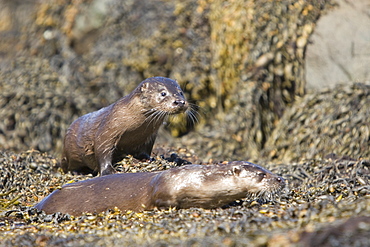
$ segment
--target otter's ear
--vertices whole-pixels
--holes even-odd
[[[140,92],[144,92],[148,90],[149,90],[149,83],[145,83],[143,85],[142,83],[140,90],[142,91]]]
[[[232,168],[233,174],[239,177],[246,177],[250,176],[250,172],[245,166],[241,165],[234,165]]]
[[[241,167],[238,165],[236,165],[232,167],[233,176],[234,175],[240,176],[239,175],[241,172]]]

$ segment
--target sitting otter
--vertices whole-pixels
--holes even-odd
[[[158,130],[162,124],[169,115],[184,112],[188,109],[188,104],[179,85],[176,81],[167,78],[159,77],[153,77],[145,80],[140,83],[137,88],[128,95],[120,99],[116,102],[95,112],[89,113],[75,120],[68,129],[64,141],[64,149],[61,162],[61,166],[64,172],[70,171],[81,174],[85,174],[90,173],[104,175],[115,173],[112,164],[122,159],[125,155],[130,154],[139,159],[149,159],[157,134]]]

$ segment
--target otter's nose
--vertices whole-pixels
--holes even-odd
[[[285,187],[285,180],[281,177],[277,177],[276,179],[278,183],[281,183],[279,184],[283,187]]]
[[[185,101],[183,100],[175,100],[174,103],[174,105],[182,107],[185,105]]]

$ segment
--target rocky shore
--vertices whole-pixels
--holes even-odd
[[[368,234],[370,230],[369,206],[370,194],[369,184],[370,176],[370,162],[367,160],[333,156],[322,159],[309,160],[288,164],[264,164],[273,172],[283,176],[287,181],[287,186],[276,201],[270,202],[248,201],[239,201],[227,207],[209,210],[199,208],[158,210],[148,211],[143,213],[121,212],[113,209],[100,214],[89,214],[79,217],[59,214],[47,215],[34,209],[32,205],[66,182],[88,179],[90,176],[75,176],[64,174],[56,166],[57,162],[54,157],[35,151],[16,153],[2,152],[0,158],[2,166],[1,179],[1,213],[0,218],[1,246],[101,246],[124,245],[159,246],[281,246],[365,246],[369,244]],[[119,164],[118,169],[122,172],[136,172],[168,169],[178,164],[162,157],[176,157],[178,161],[187,158],[195,158],[191,151],[183,149],[175,155],[174,150],[168,150],[164,156],[157,156],[155,161],[148,164],[132,164],[132,159],[128,158]]]
[[[330,85],[315,81],[320,90],[310,90],[305,78],[307,50],[319,19],[341,8],[343,1],[274,1],[270,0],[202,1],[144,1],[93,0],[11,1],[0,0],[0,246],[116,246],[129,245],[152,246],[369,246],[370,218],[370,83],[359,74],[351,75],[343,65],[339,66],[350,79]],[[195,124],[181,117],[172,119],[162,129],[153,150],[154,160],[146,164],[128,157],[116,165],[119,172],[137,172],[162,170],[188,163],[204,164],[235,160],[247,160],[263,166],[284,178],[288,184],[276,200],[267,202],[242,200],[222,208],[207,210],[201,208],[157,210],[142,213],[120,212],[114,209],[100,214],[87,214],[81,217],[59,214],[47,215],[31,207],[54,190],[69,182],[88,179],[92,176],[75,176],[63,173],[58,166],[61,153],[63,137],[68,127],[77,117],[105,106],[130,92],[144,79],[153,76],[164,76],[178,80],[189,101],[199,106],[199,123]],[[367,54],[360,40],[354,48],[355,55],[365,61]],[[344,55],[348,53],[345,46],[340,46]],[[332,64],[341,64],[339,56]],[[324,77],[321,73],[313,78]]]

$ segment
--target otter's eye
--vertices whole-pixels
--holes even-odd
[[[168,94],[166,92],[162,92],[161,95],[162,96],[164,97]]]

